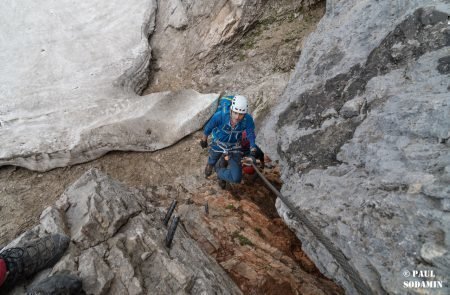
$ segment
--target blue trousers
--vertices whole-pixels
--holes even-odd
[[[220,179],[227,181],[227,182],[240,183],[242,178],[242,174],[241,159],[242,157],[240,152],[233,152],[229,154],[228,166],[225,168],[218,167],[218,162],[223,153],[215,151],[212,147],[209,150],[208,164],[214,166],[218,177]]]

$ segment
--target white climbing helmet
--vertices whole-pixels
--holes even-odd
[[[237,113],[244,114],[248,112],[248,105],[247,98],[243,96],[239,95],[237,95],[233,97],[231,106],[231,110]]]

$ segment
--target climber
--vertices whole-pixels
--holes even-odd
[[[251,156],[251,152],[250,143],[246,136],[246,132],[245,129],[242,133],[241,144],[240,142],[241,146],[242,155],[245,157]],[[217,112],[218,112],[222,111],[227,112],[231,106],[233,97],[235,96],[224,96],[220,98],[219,105]],[[263,167],[264,169],[265,157],[267,157],[259,147],[259,146],[255,144],[256,149],[256,153],[255,158],[260,161],[262,169]]]
[[[201,148],[205,148],[208,146],[207,139],[210,134],[212,134],[212,140],[210,145],[208,161],[205,170],[205,177],[211,176],[214,167],[218,176],[220,188],[225,188],[227,182],[240,183],[242,177],[241,162],[241,145],[242,133],[246,130],[247,138],[250,144],[250,155],[255,156],[257,152],[255,141],[256,138],[254,129],[255,129],[253,118],[248,112],[248,105],[247,98],[241,95],[237,95],[232,97],[226,97],[222,99],[218,110],[209,121],[204,128],[204,133],[200,141]],[[227,107],[227,98],[231,103],[230,108]]]
[[[52,266],[62,257],[70,242],[70,238],[61,234],[55,234],[28,241],[22,245],[17,245],[0,251],[0,293],[11,289],[20,281],[28,278],[41,270]],[[79,294],[82,287],[81,280],[75,276],[67,274],[59,274],[48,278],[37,284],[32,288],[43,292],[35,292],[41,294]],[[34,294],[29,290],[29,294]]]
[[[245,158],[251,156],[251,152],[250,143],[246,136],[246,132],[245,129],[242,133],[241,144],[240,142],[242,154]],[[217,112],[223,111],[225,112],[229,111],[230,108],[232,103],[232,100],[234,96],[224,96],[220,98],[219,105]],[[259,160],[261,165],[261,168],[264,168],[265,164],[265,158],[268,156],[263,153],[263,152],[258,145],[255,144],[256,149],[255,160]]]

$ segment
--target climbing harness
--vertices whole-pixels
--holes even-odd
[[[239,143],[229,144],[221,142],[217,140],[211,143],[211,147],[213,151],[225,154],[226,155],[228,155],[230,153],[241,153],[241,147]]]
[[[297,219],[308,228],[319,241],[328,251],[343,269],[350,281],[353,285],[359,294],[364,294],[364,295],[373,293],[353,267],[352,267],[348,261],[349,259],[344,255],[342,251],[335,246],[330,239],[323,235],[319,228],[314,225],[306,216],[306,214],[299,214],[298,211],[303,211],[299,209],[296,209],[266,178],[259,170],[252,161],[252,165],[258,175],[272,192],[285,204],[290,211],[290,215],[288,212],[288,217],[292,219]]]

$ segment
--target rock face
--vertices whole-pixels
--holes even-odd
[[[100,156],[111,150],[121,150],[150,151],[168,146],[201,127],[213,112],[216,95],[201,95],[193,91],[174,93],[165,92],[139,97],[149,80],[151,52],[148,39],[154,30],[157,7],[157,0],[133,0],[125,5],[120,1],[95,1],[85,5],[67,1],[43,4],[37,1],[21,5],[13,1],[4,2],[0,17],[9,25],[1,27],[0,34],[0,62],[2,66],[0,73],[0,165],[15,165],[41,171],[88,161]]]
[[[314,5],[323,1],[314,0],[306,1],[278,0],[236,0],[232,1],[220,0],[189,0],[185,1],[172,0],[168,1],[160,1],[154,34],[151,39],[152,52],[152,78],[147,91],[160,91],[171,89],[195,88],[205,92],[213,92],[224,91],[228,94],[240,93],[250,98],[252,113],[256,119],[262,118],[276,101],[285,87],[299,54],[299,46],[304,36],[308,34],[323,14],[323,5]]]
[[[450,105],[449,84],[450,28],[447,23],[450,7],[447,1],[378,1],[376,5],[369,1],[348,1],[328,1],[326,14],[305,44],[299,62],[280,103],[265,122],[258,139],[264,148],[281,161],[284,185],[282,191],[291,208],[309,221],[305,223],[294,218],[285,204],[278,200],[277,204],[279,212],[302,240],[303,248],[325,274],[341,283],[350,294],[367,292],[396,294],[429,292],[435,294],[449,294],[448,284],[436,289],[404,288],[404,281],[446,281],[450,272],[450,190]],[[318,229],[348,261],[348,267],[343,267],[336,254],[324,245],[311,228]],[[406,271],[433,270],[434,278],[405,277],[402,273]]]
[[[66,190],[54,207],[47,209],[41,217],[41,224],[19,239],[25,239],[53,231],[70,235],[72,240],[68,253],[54,266],[52,273],[68,272],[81,277],[84,291],[90,294],[241,294],[238,288],[219,265],[202,251],[181,226],[177,229],[171,248],[165,248],[164,241],[167,230],[161,222],[165,212],[153,206],[147,198],[137,190],[129,188],[93,168]],[[59,226],[47,226],[50,220]],[[22,286],[16,288],[14,292],[24,290]]]

